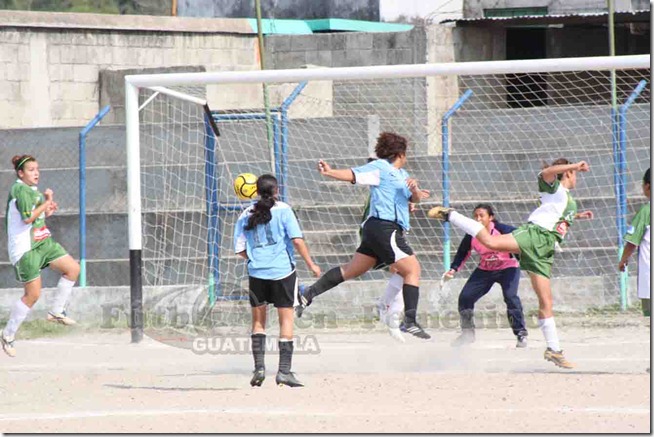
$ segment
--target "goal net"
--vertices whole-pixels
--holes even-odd
[[[130,186],[130,214],[140,217],[130,229],[130,249],[141,249],[144,304],[151,302],[166,310],[168,323],[183,322],[179,312],[181,301],[212,326],[247,326],[249,319],[246,263],[233,252],[233,225],[247,204],[236,199],[231,184],[238,173],[275,174],[281,185],[280,199],[293,205],[312,256],[324,271],[348,261],[356,249],[367,188],[322,178],[315,168],[319,158],[340,169],[366,164],[380,132],[393,131],[409,139],[408,171],[432,195],[412,216],[408,241],[422,265],[420,313],[433,314],[456,310],[458,290],[476,264],[472,259],[448,288],[440,289],[437,281],[449,265],[464,234],[425,217],[428,208],[445,202],[467,216],[478,202],[492,204],[500,221],[519,227],[538,204],[537,175],[542,165],[562,157],[573,161],[586,160],[591,172],[579,174],[574,195],[580,210],[593,210],[595,219],[575,222],[554,260],[553,285],[557,309],[572,310],[619,304],[635,286],[633,277],[621,285],[616,266],[626,224],[645,201],[640,181],[650,162],[650,73],[648,56],[627,57],[432,65],[228,73],[200,73],[129,77],[138,94],[138,116],[128,110],[128,127],[136,125],[140,150],[136,164],[140,190],[137,197]],[[372,271],[321,296],[306,313],[316,322],[327,313],[327,320],[370,320],[389,273]],[[302,260],[296,257],[298,275],[302,283],[314,282]],[[615,107],[612,103],[611,69],[615,70]],[[262,83],[266,84],[269,102],[264,106]],[[528,302],[535,301],[531,292],[520,294]],[[528,290],[528,279],[524,274],[521,289]]]

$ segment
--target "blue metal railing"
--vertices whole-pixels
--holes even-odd
[[[472,90],[467,90],[445,114],[442,118],[441,126],[442,134],[442,190],[443,206],[449,207],[450,201],[450,186],[449,163],[449,120],[473,93]],[[450,223],[444,222],[443,249],[443,263],[445,271],[449,270],[451,262],[450,257],[450,248],[451,244],[450,233]]]
[[[107,105],[80,131],[79,136],[79,224],[79,246],[80,266],[79,287],[87,287],[86,256],[86,139],[87,135],[102,119],[111,109],[110,105]]]

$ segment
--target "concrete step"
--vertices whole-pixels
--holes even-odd
[[[553,277],[560,279],[581,276],[592,276],[614,281],[613,267],[617,264],[616,248],[564,248],[564,252],[555,254]],[[196,284],[207,282],[209,276],[206,256],[192,258],[188,257],[173,259],[157,259],[145,258],[143,262],[143,282],[145,286],[154,285],[166,285]],[[87,285],[92,286],[118,286],[129,285],[129,262],[127,258],[120,259],[88,259],[87,264]],[[220,260],[221,281],[229,287],[234,287],[247,278],[246,262],[234,256]],[[421,264],[423,280],[439,280],[444,270],[441,251],[417,251],[416,254]],[[324,254],[312,253],[312,257],[324,272],[333,267],[347,263],[353,256],[353,252],[334,254]],[[10,288],[19,286],[14,277],[13,267],[7,262],[1,262],[0,267],[0,288]],[[312,283],[314,279],[300,258],[295,258],[299,277],[304,282]],[[44,287],[52,287],[56,286],[59,275],[49,269],[45,269],[42,274]],[[371,271],[361,276],[361,280],[386,280],[388,273],[384,271]],[[476,266],[476,257],[469,261],[457,277],[466,278]],[[631,269],[631,275],[635,274],[635,269]],[[569,286],[574,287],[572,280]]]
[[[173,213],[147,213],[143,215],[145,256],[152,256],[148,251],[155,250],[176,257],[201,257],[205,255],[208,236],[207,217],[203,212],[187,210]],[[343,206],[334,207],[298,207],[295,211],[312,253],[318,254],[350,253],[358,246],[358,233],[363,207],[359,206]],[[578,220],[573,226],[565,243],[566,247],[582,249],[603,247],[610,252],[617,246],[617,234],[615,227],[615,206],[612,199],[580,199],[580,210],[589,209],[595,212],[595,220]],[[127,258],[128,250],[127,228],[127,214],[87,214],[87,260]],[[441,250],[443,242],[443,227],[441,223],[427,218],[426,213],[434,203],[422,204],[411,219],[412,227],[406,238],[415,251],[430,251]],[[75,258],[79,258],[79,219],[78,215],[56,214],[46,221],[54,236]],[[503,202],[492,202],[498,218],[503,223],[518,225],[523,224],[535,205],[529,202]],[[233,248],[233,228],[240,211],[222,212],[220,243],[222,256],[231,256]],[[628,204],[628,217],[633,217],[643,203],[642,199],[631,198]],[[451,205],[466,215],[471,214],[476,202],[456,203]],[[450,234],[453,252],[464,234],[456,229],[452,229]],[[0,247],[7,247],[6,232],[1,232],[0,237]],[[9,262],[7,253],[4,249],[0,254],[0,262]],[[158,243],[152,239],[156,234]]]

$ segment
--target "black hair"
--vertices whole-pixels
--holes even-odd
[[[476,205],[473,210],[473,212],[477,210],[478,209],[485,209],[489,216],[494,217],[495,215],[492,205],[483,203]],[[493,218],[492,222],[496,222],[497,221]]]
[[[275,201],[274,197],[277,192],[278,182],[274,175],[264,174],[257,179],[257,192],[260,198],[255,204],[252,212],[244,229],[247,230],[251,230],[261,224],[266,224],[272,220],[271,208],[275,205]]]
[[[650,168],[648,168],[644,175],[643,180],[643,184],[646,184],[651,185],[651,181]]]

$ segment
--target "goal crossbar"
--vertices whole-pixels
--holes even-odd
[[[628,55],[630,56],[538,59],[529,60],[493,61],[452,63],[415,64],[353,67],[242,71],[214,72],[174,73],[139,75],[129,75],[125,77],[126,83],[139,87],[193,85],[215,83],[273,83],[318,80],[405,78],[441,75],[465,75],[562,72],[580,70],[595,71],[617,69],[648,68],[650,64],[650,55]]]

